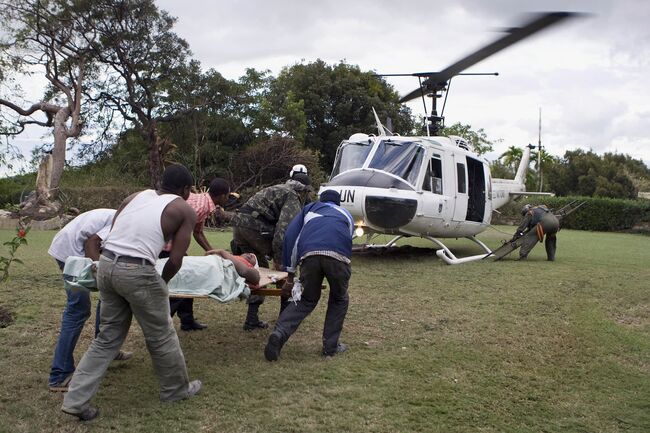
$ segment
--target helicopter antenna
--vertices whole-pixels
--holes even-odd
[[[390,136],[394,135],[391,131],[382,124],[373,106],[372,109],[375,118],[376,124],[378,130],[379,136]]]
[[[542,123],[541,116],[542,110],[540,106],[539,109],[539,114],[538,137],[538,161],[539,183],[539,192],[542,192],[543,182],[542,172],[541,159],[542,148],[541,137],[541,127]]]

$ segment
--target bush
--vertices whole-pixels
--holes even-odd
[[[528,201],[532,204],[544,204],[554,211],[558,210],[569,203],[575,200],[587,202],[580,209],[565,218],[562,222],[562,227],[571,229],[597,231],[616,231],[627,230],[644,223],[650,223],[650,201],[644,200],[632,200],[584,197],[541,197]],[[493,221],[494,223],[517,222],[521,220],[521,209],[525,201],[521,200],[509,204],[499,209],[500,215]]]
[[[2,179],[0,179],[0,205],[5,206],[12,204],[16,205],[20,203],[22,199],[26,198],[29,193],[35,189],[36,179],[36,173],[14,176]]]
[[[325,180],[325,175],[321,170],[318,164],[319,155],[314,151],[304,148],[296,141],[290,138],[276,136],[264,141],[250,145],[232,157],[228,169],[228,178],[234,190],[241,193],[246,198],[264,187],[285,182],[288,178],[291,168],[296,164],[306,165],[312,185],[318,185]]]
[[[65,208],[69,208],[73,207],[79,209],[82,213],[93,209],[102,208],[117,209],[124,199],[132,193],[146,189],[145,187],[131,186],[108,186],[86,187],[79,186],[77,187],[65,187],[61,189],[60,198]]]

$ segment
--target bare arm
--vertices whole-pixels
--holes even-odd
[[[282,290],[282,296],[285,297],[290,297],[294,284],[294,280],[295,274],[293,273],[288,273],[288,276],[281,290]]]
[[[85,257],[88,257],[95,261],[99,260],[101,244],[102,240],[96,233],[90,237],[84,242],[84,249]]]
[[[211,255],[211,254],[218,255],[224,259],[232,262],[233,263],[238,274],[245,279],[248,283],[256,285],[259,283],[260,277],[259,273],[256,269],[248,267],[230,253],[222,249],[217,249],[215,250],[211,250],[206,252],[206,254]]]
[[[186,253],[191,241],[191,234],[196,221],[196,215],[192,209],[182,200],[177,199],[170,203],[165,210],[161,218],[161,223],[165,236],[171,235],[172,245],[169,258],[163,268],[162,277],[165,282],[171,280],[181,267],[183,258]]]
[[[193,231],[195,241],[206,251],[209,251],[213,249],[206,237],[203,230],[203,224],[197,224],[194,228],[194,233]]]

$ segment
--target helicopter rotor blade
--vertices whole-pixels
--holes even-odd
[[[421,96],[423,92],[427,93],[443,87],[449,79],[471,66],[500,51],[550,26],[568,18],[575,17],[581,15],[580,13],[570,12],[549,12],[545,13],[534,14],[532,19],[521,26],[508,29],[507,34],[491,43],[456,62],[440,72],[431,73],[426,80],[422,82],[421,88],[416,89],[401,98],[399,102],[404,103]]]

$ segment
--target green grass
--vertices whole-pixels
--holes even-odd
[[[647,236],[562,230],[559,234],[557,262],[546,262],[543,246],[537,246],[526,263],[509,260],[448,266],[441,262],[425,240],[412,240],[407,243],[421,248],[381,255],[368,253],[354,256],[349,308],[342,339],[352,347],[348,353],[328,361],[319,357],[326,302],[322,302],[283,349],[279,363],[266,363],[262,353],[269,331],[246,333],[241,328],[246,308],[245,303],[221,304],[208,300],[195,301],[195,315],[210,326],[205,332],[178,332],[191,376],[204,381],[204,392],[191,400],[172,404],[159,403],[157,384],[140,329],[135,321],[124,347],[135,352],[134,359],[111,366],[94,401],[102,412],[97,420],[85,425],[59,412],[62,396],[47,391],[47,377],[65,298],[58,269],[46,252],[54,232],[29,232],[29,246],[18,251],[26,266],[15,266],[10,281],[0,286],[0,302],[16,313],[16,323],[0,331],[0,432],[100,431],[133,432],[625,432],[650,431],[650,241]],[[458,256],[480,252],[471,242],[450,240],[449,244]],[[273,321],[278,311],[278,299],[268,299],[261,311],[263,319]],[[81,357],[92,338],[92,317],[77,346],[77,358]],[[211,231],[209,237],[215,246],[227,247],[231,234]],[[506,236],[491,230],[479,237],[494,248]],[[12,232],[0,230],[0,240],[8,239]],[[200,253],[194,244],[191,253]]]

